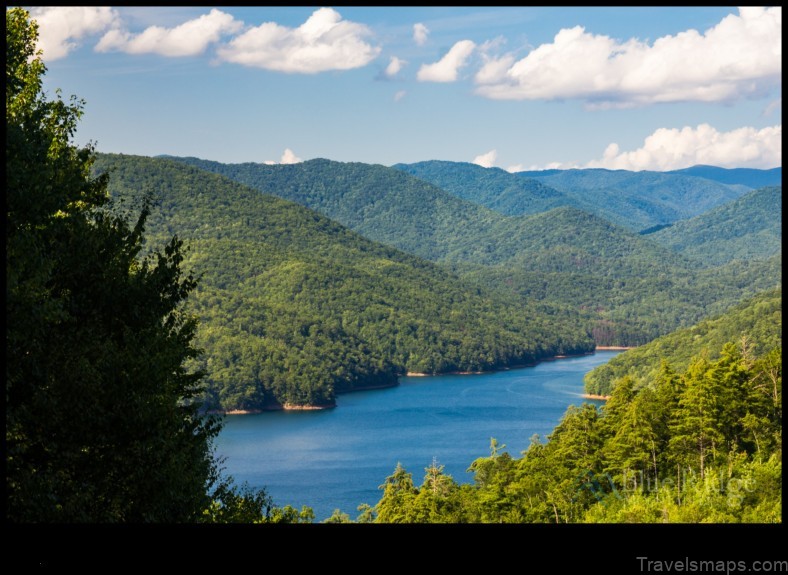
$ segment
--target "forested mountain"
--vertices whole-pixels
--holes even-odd
[[[396,374],[407,372],[475,371],[528,363],[550,355],[588,352],[594,345],[570,310],[542,304],[523,305],[522,300],[466,285],[456,277],[432,263],[373,242],[302,206],[256,191],[216,175],[166,159],[101,154],[95,165],[96,172],[110,172],[110,192],[133,205],[147,190],[159,203],[148,220],[148,236],[153,240],[176,233],[190,248],[183,266],[201,276],[188,308],[202,319],[196,343],[207,352],[200,366],[207,371],[210,390],[209,406],[224,409],[252,409],[281,404],[306,405],[333,404],[335,392],[394,383]]]
[[[781,346],[781,288],[759,294],[725,313],[692,326],[661,337],[645,345],[621,354],[589,373],[585,379],[587,393],[606,395],[610,393],[616,380],[627,375],[633,377],[637,387],[655,378],[660,369],[660,362],[664,360],[676,369],[687,369],[691,357],[706,353],[709,360],[715,360],[723,344],[728,341],[745,342],[748,353],[762,355]]]
[[[557,207],[572,206],[586,208],[591,207],[534,179],[518,177],[499,168],[486,168],[470,163],[439,161],[425,161],[412,164],[394,164],[393,168],[400,170],[433,184],[455,196],[489,208],[506,215],[521,215],[541,213]]]
[[[463,201],[436,187],[404,173],[384,166],[359,163],[345,163],[319,159],[288,165],[268,165],[255,163],[227,164],[193,158],[171,158],[208,171],[216,173],[260,191],[293,201],[316,211],[369,238],[434,261],[440,261],[452,252],[461,251],[478,240],[483,242],[488,234],[504,225],[506,219],[497,213],[472,203]]]
[[[762,187],[781,186],[782,180],[781,167],[764,170],[748,168],[737,168],[729,169],[705,165],[697,165],[688,168],[666,172],[672,174],[681,174],[699,177],[730,185],[742,185],[754,189]]]
[[[653,240],[707,266],[720,265],[735,260],[765,259],[781,252],[781,187],[768,187],[752,191],[738,199],[713,209],[692,219],[680,221],[649,236]]]
[[[454,269],[466,279],[477,282],[479,286],[509,291],[518,294],[527,300],[540,299],[557,302],[578,309],[585,318],[597,345],[614,345],[637,346],[682,327],[687,327],[711,315],[722,313],[745,298],[780,285],[782,268],[781,253],[763,261],[735,261],[718,268],[682,270],[607,277],[581,273],[526,271],[505,266],[461,266]]]
[[[529,216],[506,216],[461,199],[401,171],[382,166],[315,160],[292,165],[224,164],[191,158],[172,158],[223,175],[261,191],[289,199],[323,213],[367,237],[451,266],[485,289],[503,290],[529,301],[536,299],[571,306],[583,315],[585,328],[593,331],[597,345],[639,345],[681,327],[689,326],[711,313],[720,312],[757,291],[774,287],[780,280],[781,262],[778,257],[764,262],[742,262],[718,269],[702,270],[698,264],[631,231],[576,208],[564,207]]]
[[[730,186],[711,180],[678,173],[597,169],[573,169],[560,171],[530,172],[518,172],[513,176],[537,180],[581,202],[596,214],[630,229],[637,231],[693,217],[739,197],[750,189],[742,186]]]

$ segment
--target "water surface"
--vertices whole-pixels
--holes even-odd
[[[311,506],[318,521],[326,518],[337,508],[355,518],[360,503],[376,504],[382,493],[378,488],[399,462],[412,474],[416,485],[422,484],[425,468],[435,459],[459,483],[473,482],[473,475],[465,471],[475,458],[489,455],[490,438],[495,437],[516,458],[527,448],[533,434],[546,435],[552,431],[569,405],[582,403],[584,373],[616,356],[620,351],[599,351],[593,355],[544,362],[533,367],[476,375],[455,375],[401,378],[398,387],[340,395],[335,409],[318,411],[282,412],[229,416],[216,442],[217,454],[226,458],[224,468],[240,484],[247,481],[252,487],[264,487],[277,505]]]

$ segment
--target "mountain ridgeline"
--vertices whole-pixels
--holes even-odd
[[[707,266],[722,265],[734,260],[763,260],[781,252],[781,187],[765,187],[750,192],[736,200],[725,204],[693,218],[678,222],[651,235],[654,241]]]
[[[596,345],[638,345],[722,311],[759,291],[775,287],[780,282],[781,261],[779,252],[764,260],[738,260],[712,267],[658,242],[649,235],[637,234],[640,225],[624,227],[580,208],[575,201],[554,207],[573,195],[554,190],[534,180],[499,170],[449,162],[427,162],[410,166],[434,168],[446,190],[398,169],[377,165],[314,160],[292,165],[226,164],[191,158],[172,159],[218,174],[263,192],[291,200],[321,213],[371,239],[448,266],[480,289],[508,293],[526,306],[535,300],[578,311],[584,330],[592,332]],[[695,195],[672,194],[674,204],[686,203],[683,210],[699,214],[711,200],[702,191],[716,189],[716,202],[723,197],[738,197],[741,193],[711,180],[675,175],[667,181],[685,181],[684,187],[699,186]],[[491,209],[497,196],[521,200],[537,213],[526,215],[506,215]],[[588,177],[600,186],[605,174],[637,182],[637,174],[600,170]],[[452,168],[458,171],[457,181],[468,180],[467,194],[457,197],[459,187],[449,186]],[[589,201],[597,206],[606,206],[607,194]],[[593,196],[595,192],[586,191],[573,196]],[[628,197],[636,197],[636,190],[628,190]],[[694,197],[701,205],[691,204]]]
[[[201,278],[187,308],[201,320],[196,344],[206,352],[195,367],[206,371],[209,388],[206,407],[227,410],[251,410],[284,406],[332,406],[337,392],[395,384],[397,374],[489,370],[531,363],[550,356],[590,352],[594,344],[573,310],[544,303],[523,305],[521,299],[469,285],[451,273],[423,259],[365,239],[328,218],[292,202],[261,193],[217,175],[167,159],[101,154],[93,167],[98,173],[109,172],[111,194],[133,205],[151,191],[157,203],[145,230],[152,244],[174,233],[190,247],[183,265]]]
[[[496,168],[485,168],[473,164],[437,161],[428,161],[411,164],[399,164],[394,167],[440,187],[458,196],[508,215],[519,215],[539,212],[562,205],[573,206],[635,231],[692,217],[738,197],[753,188],[740,185],[730,186],[717,181],[683,173],[589,169],[532,171],[512,173]]]

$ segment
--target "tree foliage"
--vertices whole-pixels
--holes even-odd
[[[151,238],[165,238],[174,232],[190,242],[187,264],[202,278],[190,301],[191,310],[202,318],[197,342],[206,352],[201,364],[209,380],[208,406],[223,409],[258,409],[285,404],[304,405],[332,405],[338,392],[395,384],[397,373],[424,372],[478,371],[531,363],[547,356],[591,351],[593,343],[570,309],[559,312],[548,304],[523,303],[513,296],[467,286],[461,279],[430,262],[368,240],[307,208],[250,189],[222,177],[166,159],[100,154],[95,171],[111,173],[110,192],[130,202],[146,189],[156,189],[159,206],[151,214],[148,227]]]
[[[520,459],[514,459],[492,442],[490,456],[476,459],[468,470],[474,473],[474,485],[458,485],[433,462],[419,488],[413,485],[410,474],[399,465],[386,481],[377,509],[376,522],[525,522],[550,523],[599,522],[781,522],[781,410],[781,357],[779,348],[762,356],[748,356],[733,342],[724,345],[715,362],[699,354],[684,372],[674,372],[666,362],[658,376],[641,389],[635,389],[631,377],[618,380],[610,400],[600,410],[590,404],[570,407],[545,444],[535,439]]]
[[[173,159],[229,178],[260,191],[293,201],[322,213],[366,237],[447,266],[482,289],[502,291],[520,298],[523,306],[542,301],[563,314],[570,308],[583,315],[583,328],[591,331],[597,345],[639,345],[723,311],[747,297],[780,284],[781,256],[774,253],[772,240],[761,255],[775,254],[763,261],[721,259],[718,266],[685,257],[627,228],[645,208],[639,198],[643,195],[668,197],[672,220],[700,213],[741,195],[718,183],[684,175],[583,170],[563,175],[581,188],[557,191],[521,175],[450,162],[429,162],[408,166],[441,175],[429,180],[447,188],[441,188],[398,169],[358,163],[342,163],[319,159],[291,165],[227,164],[191,158]],[[496,200],[521,207],[522,211],[499,213],[487,208],[498,206]],[[735,241],[725,244],[740,258],[755,251],[734,247]],[[570,196],[586,202],[563,201]]]
[[[613,382],[625,375],[631,375],[638,385],[643,385],[646,380],[655,378],[664,360],[677,369],[687,369],[691,357],[698,354],[705,348],[709,350],[722,350],[725,343],[731,341],[743,341],[748,350],[763,355],[781,345],[781,287],[763,292],[742,302],[726,312],[704,320],[694,325],[658,338],[636,349],[629,350],[590,372],[585,376],[585,386],[588,393],[605,395],[610,393]]]
[[[77,98],[48,100],[41,88],[45,67],[35,49],[37,25],[22,8],[7,11],[6,188],[7,192],[6,253],[7,294],[6,421],[7,517],[14,521],[101,521],[194,521],[208,504],[208,491],[218,478],[210,442],[218,431],[217,421],[199,416],[194,398],[199,391],[200,373],[185,369],[185,362],[198,354],[192,344],[197,322],[182,310],[182,303],[195,286],[195,278],[182,272],[182,242],[173,236],[163,248],[141,256],[148,207],[144,205],[133,223],[114,213],[107,191],[108,176],[91,177],[94,149],[90,146],[79,148],[70,143],[84,105]]]

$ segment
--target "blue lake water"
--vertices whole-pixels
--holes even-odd
[[[289,504],[299,509],[303,504],[312,507],[317,521],[325,519],[337,508],[355,518],[359,504],[364,503],[374,506],[383,492],[378,488],[399,462],[412,474],[416,486],[422,484],[425,468],[435,459],[459,483],[472,483],[473,474],[465,472],[474,459],[489,455],[490,437],[494,437],[516,458],[529,446],[531,436],[549,434],[570,404],[582,404],[583,375],[617,355],[620,351],[598,351],[593,355],[542,362],[538,366],[477,375],[455,375],[401,378],[398,387],[339,395],[336,409],[298,412],[274,412],[226,417],[224,428],[216,440],[216,454],[225,458],[224,469],[240,484],[247,482],[254,487],[264,487],[278,506]]]

